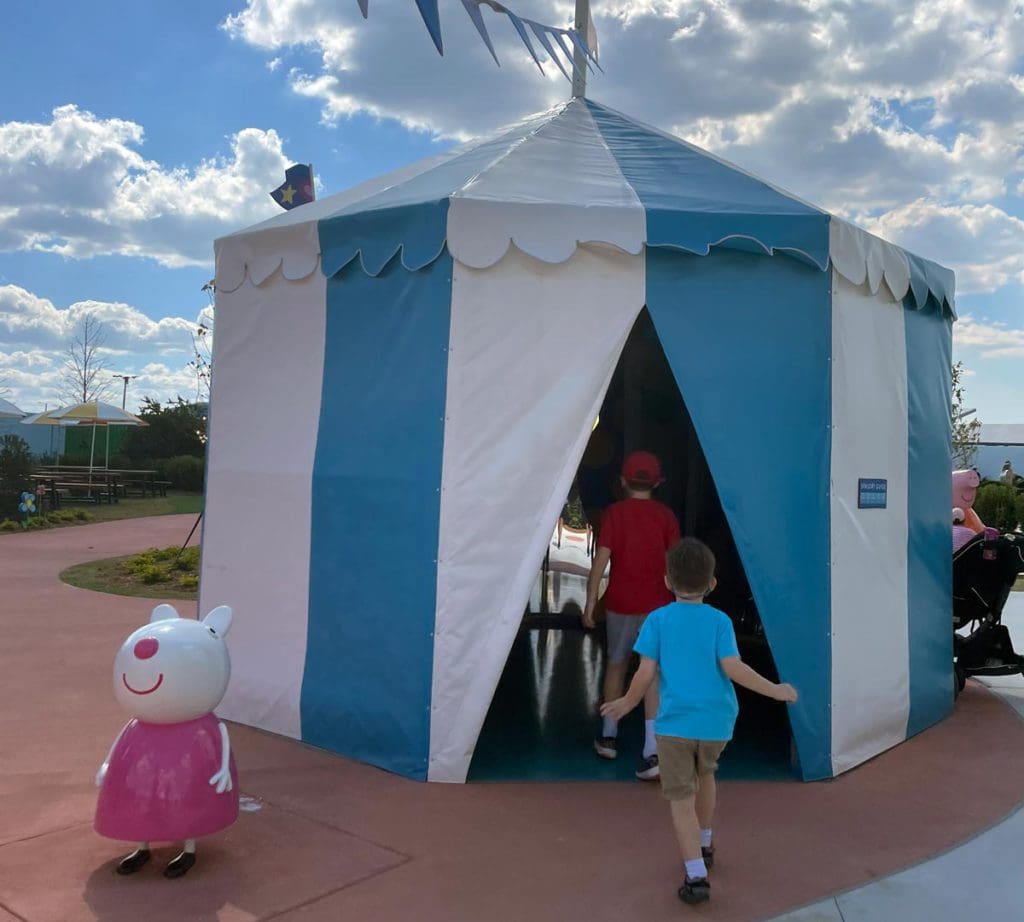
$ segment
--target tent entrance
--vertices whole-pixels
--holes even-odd
[[[604,669],[603,624],[590,633],[582,629],[579,618],[584,603],[590,552],[599,535],[601,511],[620,497],[618,473],[625,453],[643,448],[659,455],[666,480],[655,496],[675,511],[684,534],[696,535],[709,544],[716,556],[719,586],[709,601],[733,618],[743,659],[772,680],[778,675],[744,571],[697,435],[646,308],[633,326],[616,368],[565,508],[560,518],[477,743],[469,773],[469,780],[575,780],[632,778],[643,741],[642,706],[620,724],[620,757],[613,762],[596,758],[592,748]],[[791,735],[785,706],[739,690],[740,714],[734,738],[721,761],[721,778],[782,778],[796,776],[791,763]]]

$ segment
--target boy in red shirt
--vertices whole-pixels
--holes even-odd
[[[648,452],[633,452],[623,462],[621,481],[627,498],[610,506],[603,514],[597,548],[588,579],[586,604],[582,618],[584,627],[592,628],[601,579],[610,561],[611,573],[605,597],[607,638],[607,663],[603,689],[603,701],[610,702],[622,697],[629,660],[634,645],[648,613],[670,602],[673,596],[665,584],[665,554],[680,538],[679,522],[668,507],[652,498],[652,492],[663,480],[658,457]],[[658,780],[659,770],[654,724],[659,702],[656,681],[645,694],[645,740],[637,777],[643,780]],[[604,716],[600,733],[593,746],[599,756],[609,759],[617,758],[618,720]]]

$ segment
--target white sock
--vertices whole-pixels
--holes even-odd
[[[657,753],[657,747],[655,735],[655,720],[645,720],[645,740],[643,750],[643,758],[649,758]]]
[[[685,861],[685,869],[687,877],[691,880],[705,878],[709,876],[703,858]]]
[[[710,848],[712,841],[712,831],[711,827],[706,829],[701,829],[700,833],[701,847],[704,848]]]
[[[602,737],[617,737],[618,727],[618,721],[608,717],[604,717],[602,723]]]

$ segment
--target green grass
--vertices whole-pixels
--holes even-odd
[[[139,517],[178,514],[197,514],[202,510],[203,494],[169,491],[166,497],[143,498],[139,497],[122,498],[117,504],[93,504],[65,502],[60,509],[43,516],[36,516],[31,519],[29,528],[23,528],[20,522],[10,519],[0,520],[0,534],[37,530],[43,528],[112,521]]]
[[[161,549],[153,548],[136,555],[98,560],[76,565],[60,573],[60,579],[70,585],[89,590],[134,597],[195,600],[197,596],[199,547],[189,547],[179,553],[178,546]]]

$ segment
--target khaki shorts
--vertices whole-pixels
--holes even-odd
[[[700,776],[712,775],[717,771],[719,758],[728,741],[709,741],[657,735],[657,744],[662,792],[666,800],[682,800],[693,796],[698,789]]]

